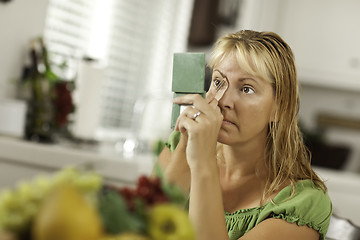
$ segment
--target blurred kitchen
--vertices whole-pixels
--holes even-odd
[[[108,180],[122,184],[131,184],[139,175],[150,173],[157,154],[171,131],[170,126],[172,99],[171,85],[173,52],[192,51],[210,53],[212,44],[218,36],[242,29],[266,30],[276,32],[285,39],[293,49],[297,63],[299,79],[301,83],[301,101],[300,118],[305,140],[313,154],[313,165],[328,182],[335,211],[340,215],[350,219],[360,225],[360,214],[353,210],[360,201],[360,44],[359,16],[360,1],[352,0],[136,0],[1,0],[0,5],[0,28],[1,32],[0,59],[0,189],[13,185],[19,180],[41,173],[50,173],[70,164],[85,168],[94,168]]]

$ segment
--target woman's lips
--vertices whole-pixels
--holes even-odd
[[[224,119],[222,123],[222,125],[226,125],[224,126],[229,125],[236,125],[234,123],[226,119]]]

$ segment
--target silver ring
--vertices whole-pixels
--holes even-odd
[[[194,120],[202,113],[200,111],[198,112],[193,115],[193,120]]]

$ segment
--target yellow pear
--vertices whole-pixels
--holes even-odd
[[[82,194],[72,185],[62,185],[48,196],[44,201],[37,215],[34,220],[33,231],[33,240],[98,240],[102,235],[102,224],[99,215],[93,206],[87,202]]]
[[[106,238],[102,238],[99,240],[149,240],[151,239],[144,236],[134,233],[122,233],[117,235],[105,237]]]

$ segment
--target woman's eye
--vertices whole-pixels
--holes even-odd
[[[241,91],[247,94],[251,94],[255,92],[254,91],[251,87],[248,87],[246,86],[242,88]]]
[[[220,84],[221,80],[217,79],[214,79],[213,82],[214,86],[216,87]]]

